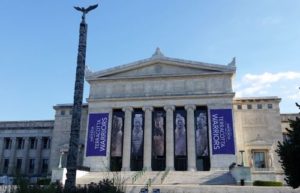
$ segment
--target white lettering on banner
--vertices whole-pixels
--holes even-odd
[[[91,127],[90,132],[90,136],[89,134],[90,140],[90,142],[93,142],[94,140],[95,130],[94,132],[94,127]]]
[[[212,125],[213,124],[212,128],[213,134],[213,148],[216,149],[220,149],[220,145],[219,130],[218,120],[218,116],[219,115],[216,114],[212,115],[212,123],[213,121]]]
[[[218,118],[219,122],[218,121],[219,126],[220,134],[219,132],[220,138],[220,143],[222,148],[225,147],[225,132],[224,128],[225,130],[224,125],[224,117],[220,117]]]
[[[107,118],[103,118],[102,121],[101,129],[100,144],[100,151],[105,151],[106,147],[106,143],[105,143],[106,141],[106,137],[105,139],[107,130],[106,126],[107,124]]]
[[[99,119],[96,124],[96,130],[95,134],[96,132],[95,137],[95,149],[99,149],[100,145],[99,143],[100,141],[100,135],[101,131],[100,127],[101,123]]]

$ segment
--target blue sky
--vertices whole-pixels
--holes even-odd
[[[73,102],[73,89],[74,85],[80,14],[74,10],[73,6],[84,6],[99,3],[99,7],[87,16],[87,21],[89,25],[88,34],[87,65],[94,71],[100,70],[141,59],[150,57],[158,46],[166,56],[219,64],[228,64],[235,56],[237,61],[237,71],[235,79],[235,89],[237,96],[278,96],[282,98],[281,107],[281,112],[286,113],[298,112],[294,102],[300,102],[300,93],[298,88],[300,84],[300,0],[220,0],[216,1],[202,0],[125,0],[81,1],[77,0],[69,1],[53,0],[49,1],[23,0],[2,0],[0,7],[1,28],[0,33],[0,63],[1,67],[0,74],[1,87],[0,92],[0,120],[23,120],[54,119],[54,111],[51,107],[56,104]],[[85,98],[88,98],[88,85],[85,84]]]

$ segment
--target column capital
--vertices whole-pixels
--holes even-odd
[[[147,111],[153,111],[153,107],[151,106],[145,106],[141,108],[144,109],[142,110],[146,112]]]
[[[190,110],[188,109],[195,110],[196,109],[196,105],[190,104],[186,105],[185,106],[185,110]]]
[[[130,112],[134,111],[133,110],[133,108],[131,107],[124,107],[121,109],[125,112],[129,111]]]
[[[167,111],[172,110],[170,111],[174,111],[175,107],[174,105],[166,105],[165,107],[164,105],[164,110]]]

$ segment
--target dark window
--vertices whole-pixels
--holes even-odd
[[[252,109],[252,105],[250,104],[248,104],[247,107],[247,109]]]
[[[254,164],[255,168],[266,168],[265,153],[266,152],[254,152]]]
[[[35,137],[31,137],[30,140],[30,149],[36,149],[37,145],[37,139]]]
[[[24,147],[24,139],[22,138],[17,138],[17,149],[23,149]]]
[[[61,115],[65,115],[65,110],[61,110]]]
[[[17,161],[16,166],[16,170],[19,171],[21,170],[22,164],[22,159],[18,158]]]
[[[11,139],[9,138],[5,138],[5,149],[10,149],[11,147]]]
[[[43,173],[47,173],[48,171],[48,159],[43,159],[42,161],[42,165],[41,172]]]
[[[237,109],[241,110],[242,109],[242,105],[237,105]]]
[[[273,108],[272,104],[269,104],[267,105],[268,109],[272,109]]]
[[[43,145],[43,149],[49,149],[50,147],[50,138],[48,137],[43,137],[42,140]]]
[[[34,171],[35,163],[35,159],[29,159],[29,164],[28,171],[29,173],[33,173]]]
[[[286,134],[288,133],[283,133],[283,141],[287,141],[286,142],[290,141],[290,137]]]
[[[9,160],[10,159],[4,159],[3,169],[3,173],[6,174],[8,172]]]
[[[257,109],[262,109],[262,104],[257,104]]]

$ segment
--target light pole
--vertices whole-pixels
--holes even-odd
[[[87,25],[85,21],[85,15],[90,11],[97,8],[97,4],[87,8],[73,7],[78,11],[82,12],[82,20],[80,24],[79,41],[77,60],[76,76],[74,94],[74,99],[72,113],[72,119],[70,136],[68,156],[67,157],[67,172],[66,176],[65,189],[69,192],[73,192],[76,187],[76,177],[77,161],[78,153],[79,135],[81,119],[82,100],[83,96],[84,79],[85,67],[86,48],[87,30]]]
[[[246,151],[243,150],[238,151],[241,153],[241,166],[244,167],[243,153]]]

